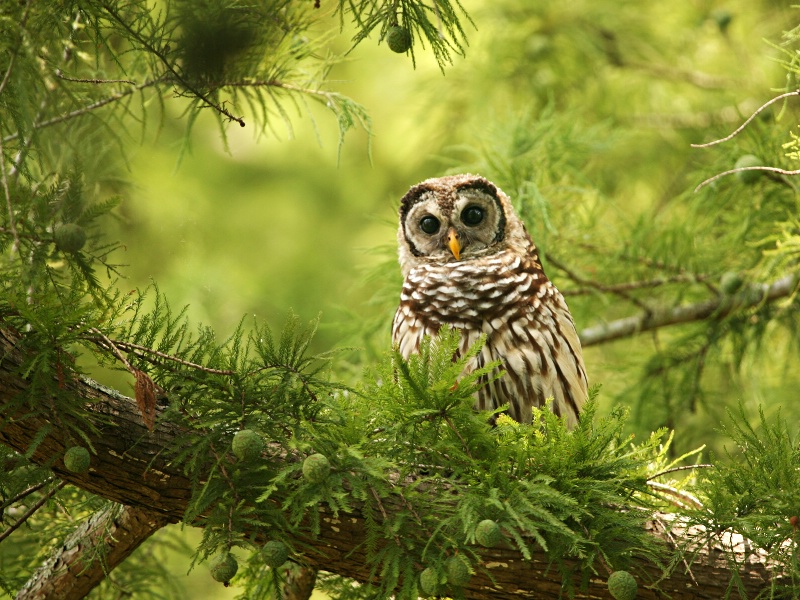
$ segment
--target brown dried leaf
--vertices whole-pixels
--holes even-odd
[[[144,372],[134,368],[135,384],[135,394],[136,400],[146,426],[151,432],[155,426],[157,394],[159,388],[151,378]]]

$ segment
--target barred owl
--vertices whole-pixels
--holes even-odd
[[[444,324],[461,331],[460,352],[465,353],[483,333],[487,339],[481,351],[468,365],[468,369],[478,368],[497,360],[501,361],[504,374],[482,387],[477,395],[475,406],[478,410],[492,410],[507,404],[510,416],[519,422],[531,422],[533,407],[541,407],[552,396],[552,410],[574,427],[587,394],[587,382],[580,343],[572,318],[562,295],[544,274],[537,249],[506,195],[489,181],[479,176],[464,174],[427,180],[411,188],[401,201],[398,236],[400,265],[405,279],[392,330],[393,342],[405,359],[418,350],[424,335],[435,335]]]

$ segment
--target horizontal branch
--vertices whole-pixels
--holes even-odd
[[[723,295],[701,302],[676,306],[671,308],[620,319],[584,329],[579,334],[582,346],[587,347],[633,336],[639,333],[673,325],[703,320],[711,317],[719,319],[727,316],[736,311],[754,307],[788,297],[793,293],[797,286],[798,278],[796,274],[790,274],[771,283],[749,286],[743,291],[733,296]]]
[[[177,436],[182,433],[175,424],[161,420],[153,431],[147,430],[134,400],[88,380],[77,379],[63,382],[58,394],[72,395],[84,405],[86,413],[102,416],[89,440],[95,451],[89,473],[68,472],[60,461],[53,461],[53,456],[60,456],[68,443],[59,427],[50,427],[48,436],[41,440],[39,433],[50,423],[40,414],[20,415],[0,414],[0,442],[19,452],[26,452],[35,440],[39,443],[30,459],[39,464],[49,464],[59,477],[89,492],[140,511],[158,524],[181,521],[191,498],[192,485],[184,473],[169,462],[163,450],[175,445]],[[555,599],[563,597],[561,573],[551,565],[550,557],[531,540],[532,556],[528,561],[511,545],[488,549],[476,549],[484,560],[464,591],[464,597],[470,599]],[[369,582],[371,565],[366,541],[367,517],[354,501],[352,511],[335,517],[324,504],[320,506],[319,532],[300,531],[297,547],[306,547],[305,554],[293,558],[305,568],[326,570],[361,582]],[[716,599],[724,597],[731,577],[728,561],[720,548],[703,546],[689,569],[674,571],[654,589],[641,587],[637,600],[651,600],[667,597],[677,600]],[[13,405],[13,400],[28,390],[29,382],[18,374],[25,358],[19,354],[16,334],[0,327],[0,406]],[[770,574],[756,555],[743,552],[737,558],[747,595],[752,597],[765,587]],[[687,542],[686,532],[676,527],[674,515],[655,515],[647,529],[671,547]],[[580,598],[609,598],[604,578],[591,578],[588,589],[576,595]],[[400,496],[392,496],[382,500],[382,508],[389,514],[408,511]],[[657,581],[664,575],[658,566],[641,563],[640,570],[646,580]],[[255,542],[264,542],[259,532],[252,532]],[[203,526],[202,519],[192,524]]]

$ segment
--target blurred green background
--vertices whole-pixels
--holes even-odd
[[[305,111],[289,108],[291,129],[277,119],[263,136],[250,128],[228,127],[226,147],[210,114],[191,133],[191,151],[178,160],[184,129],[180,101],[167,101],[167,117],[137,145],[128,146],[131,189],[121,211],[118,235],[126,248],[116,259],[128,265],[121,286],[142,287],[155,280],[174,305],[189,304],[190,316],[225,332],[250,313],[278,325],[291,308],[307,321],[323,313],[320,347],[336,346],[341,333],[327,330],[343,305],[363,315],[373,294],[380,294],[364,276],[374,265],[393,256],[397,201],[414,182],[459,167],[477,167],[499,180],[520,130],[549,118],[557,136],[553,148],[571,142],[567,156],[540,157],[551,165],[565,160],[565,178],[572,175],[571,204],[549,195],[552,229],[539,229],[541,246],[577,216],[605,235],[700,181],[693,174],[697,164],[717,160],[712,152],[692,149],[689,145],[739,123],[740,112],[758,106],[785,77],[766,39],[777,40],[796,12],[777,2],[695,2],[678,5],[644,5],[639,2],[542,2],[466,0],[463,4],[475,22],[465,56],[442,72],[424,49],[417,49],[416,66],[373,38],[351,50],[330,75],[330,87],[364,105],[373,120],[371,140],[363,131],[350,131],[339,154],[336,121],[320,107],[312,104],[313,124]],[[333,51],[348,52],[353,31],[346,28],[332,39]],[[337,31],[338,18],[320,14],[319,29]],[[614,53],[624,54],[631,64],[614,65]],[[569,248],[557,248],[558,255],[568,256]],[[731,20],[722,30],[719,19]]]
[[[649,244],[653,226],[661,227],[663,252],[690,269],[705,270],[715,240],[701,239],[703,222],[681,198],[710,173],[731,168],[737,154],[753,147],[772,157],[780,155],[779,144],[746,134],[722,150],[694,150],[689,145],[727,134],[786,81],[775,43],[799,16],[783,2],[743,0],[660,3],[595,1],[463,0],[477,28],[467,29],[469,48],[442,72],[425,50],[417,48],[415,69],[407,56],[394,54],[374,37],[355,48],[330,72],[331,88],[363,104],[372,118],[372,135],[351,130],[339,152],[337,125],[323,107],[312,106],[313,124],[304,107],[290,108],[291,128],[277,120],[264,136],[249,128],[229,127],[226,148],[210,115],[201,119],[191,135],[191,151],[178,160],[184,129],[179,101],[168,101],[164,121],[143,133],[143,143],[130,146],[129,187],[115,227],[125,249],[113,258],[127,265],[121,289],[147,287],[153,280],[176,308],[187,304],[190,319],[210,325],[224,338],[243,317],[255,316],[279,328],[290,309],[306,321],[322,316],[314,347],[320,351],[349,344],[358,348],[342,357],[336,376],[360,372],[360,366],[388,348],[390,323],[401,281],[395,262],[396,206],[407,189],[418,181],[454,169],[481,172],[513,195],[520,190],[545,200],[524,216],[538,245],[588,275],[605,271],[592,263],[591,245]],[[674,425],[679,430],[682,450],[710,442],[726,405],[741,401],[752,410],[767,398],[771,407],[793,402],[800,379],[788,360],[754,364],[744,377],[723,360],[707,373],[705,398],[718,398]],[[649,336],[589,349],[585,356],[591,381],[604,385],[604,410],[624,399],[654,340]],[[596,296],[568,297],[579,330],[605,319],[635,314],[634,306],[611,306]],[[332,50],[347,53],[354,30],[339,31],[330,3],[323,0],[318,28],[333,31]],[[207,573],[201,565],[186,582],[188,597],[211,597]],[[636,425],[643,433],[665,423],[662,411],[639,405]],[[167,562],[179,575],[189,565],[173,555]],[[557,285],[570,288],[559,270],[547,268]],[[738,269],[735,256],[717,258]],[[642,239],[619,239],[639,230]],[[626,265],[617,265],[616,274],[623,278]],[[218,587],[220,598],[236,594]]]

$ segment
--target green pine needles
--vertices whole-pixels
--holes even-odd
[[[573,433],[548,410],[537,411],[534,425],[520,425],[499,415],[497,426],[490,425],[490,414],[475,413],[471,394],[492,367],[460,379],[466,359],[452,361],[458,345],[458,334],[449,331],[425,344],[422,353],[405,363],[396,353],[387,358],[360,390],[323,391],[324,385],[290,387],[267,398],[267,406],[230,396],[201,401],[204,408],[188,421],[199,433],[190,435],[193,450],[180,455],[192,469],[203,467],[191,457],[212,455],[215,465],[198,487],[188,521],[202,513],[209,516],[200,552],[207,557],[230,545],[250,546],[254,529],[300,552],[302,536],[318,534],[320,518],[339,518],[353,510],[366,515],[366,553],[377,587],[362,588],[363,597],[418,597],[421,567],[434,569],[446,581],[447,561],[458,555],[469,573],[485,568],[474,536],[478,522],[491,517],[501,526],[505,541],[529,559],[533,552],[546,551],[551,561],[562,568],[567,587],[587,579],[604,563],[620,568],[642,559],[655,560],[661,551],[642,526],[649,513],[639,507],[648,503],[647,471],[663,451],[661,431],[639,446],[623,433],[623,413],[596,419],[592,401],[581,426]],[[232,421],[260,429],[273,443],[259,464],[233,460],[227,455]],[[326,458],[324,477],[309,477],[306,467],[310,455]],[[296,393],[315,408],[297,419]],[[284,415],[279,433],[258,415]],[[446,592],[457,598],[461,591],[451,585]]]
[[[125,370],[146,374],[158,391],[159,417],[184,431],[165,452],[194,481],[194,490],[184,518],[186,523],[204,522],[203,539],[196,551],[196,560],[212,557],[236,547],[253,551],[251,571],[258,566],[274,584],[258,587],[264,591],[280,585],[284,573],[265,564],[259,548],[267,540],[284,543],[290,557],[303,552],[305,538],[319,534],[320,520],[358,512],[366,517],[365,554],[377,586],[361,590],[369,597],[417,598],[420,572],[427,567],[440,575],[448,594],[459,597],[459,586],[447,582],[447,561],[458,555],[463,575],[486,572],[475,534],[479,522],[492,518],[501,528],[504,544],[518,549],[526,559],[543,550],[562,571],[567,589],[584,582],[604,564],[623,569],[640,559],[657,560],[661,551],[642,526],[648,514],[647,473],[663,454],[662,431],[638,446],[624,432],[624,415],[620,412],[598,419],[592,400],[578,428],[572,432],[546,408],[537,412],[533,425],[521,425],[500,414],[474,412],[472,393],[493,373],[496,364],[462,377],[467,357],[453,361],[458,345],[458,332],[446,331],[425,343],[421,353],[404,362],[396,353],[387,356],[356,390],[329,381],[330,354],[308,353],[313,327],[303,330],[293,318],[278,336],[265,327],[239,328],[221,343],[208,328],[192,334],[183,313],[174,314],[156,289],[149,310],[145,310],[147,295],[121,299],[102,328],[83,328],[77,315],[54,339],[54,350],[67,342],[96,354],[103,362],[119,364],[125,355]],[[76,440],[91,438],[93,423],[82,418],[79,406],[55,393],[59,379],[45,368],[51,354],[37,341],[41,354],[35,362],[39,380],[56,399],[54,405],[30,403],[26,407],[67,425]],[[236,457],[232,445],[236,433],[245,429],[267,442],[246,460]],[[309,456],[322,457],[325,468],[310,476],[307,465]]]
[[[416,598],[429,592],[423,584],[456,599],[474,576],[493,578],[477,529],[488,519],[500,529],[499,547],[516,549],[525,559],[544,556],[560,573],[565,591],[573,594],[593,578],[620,570],[633,571],[642,585],[655,584],[641,567],[650,563],[667,573],[698,546],[686,547],[676,555],[644,528],[655,509],[668,509],[669,502],[655,493],[650,479],[670,471],[676,461],[668,459],[670,439],[661,429],[639,444],[625,430],[625,411],[598,416],[595,390],[574,432],[547,408],[535,411],[533,424],[518,424],[500,412],[480,414],[472,409],[474,391],[496,372],[496,364],[463,376],[467,356],[454,361],[459,342],[458,332],[447,330],[425,342],[420,353],[406,361],[390,352],[355,389],[330,381],[331,355],[309,352],[314,325],[304,329],[294,317],[278,335],[262,325],[240,327],[221,343],[208,328],[192,332],[182,312],[174,313],[156,289],[145,295],[115,300],[107,310],[63,316],[48,348],[39,334],[27,350],[39,352],[26,369],[36,383],[29,398],[15,409],[43,414],[87,446],[95,427],[72,397],[58,394],[59,380],[70,379],[80,367],[65,360],[53,363],[60,347],[71,346],[150,381],[158,392],[159,417],[183,432],[162,452],[193,481],[193,492],[183,520],[203,524],[203,538],[195,550],[195,562],[234,552],[240,566],[230,583],[243,586],[248,598],[273,598],[320,530],[321,521],[360,514],[365,523],[363,546],[373,585],[350,587],[346,598]],[[745,466],[709,470],[699,486],[704,509],[688,511],[693,521],[706,527],[706,543],[722,533],[742,533],[766,551],[787,577],[775,586],[795,585],[794,546],[776,539],[790,540],[797,530],[791,518],[799,512],[790,492],[796,488],[797,444],[783,424],[771,425],[763,418],[760,432],[736,421],[728,433],[744,451]],[[7,323],[42,322],[47,306],[7,316]],[[237,449],[236,437],[257,442],[245,455]],[[342,590],[338,578],[322,577],[323,589]],[[288,559],[290,567],[277,566],[276,547]],[[108,320],[96,328],[83,325],[86,319],[99,323],[104,315]],[[44,393],[54,398],[52,403],[35,403]],[[4,483],[9,492],[24,485]]]
[[[417,484],[403,490],[404,501],[414,508],[420,522],[409,522],[403,536],[416,536],[425,547],[419,563],[441,571],[448,557],[456,554],[468,557],[472,569],[480,569],[481,559],[475,548],[475,529],[481,520],[489,518],[500,524],[507,541],[529,559],[533,550],[545,550],[555,563],[577,558],[586,578],[596,568],[598,559],[618,566],[643,555],[653,558],[658,552],[641,527],[647,513],[634,509],[620,515],[619,506],[630,506],[632,498],[646,493],[646,469],[659,453],[661,431],[641,446],[634,446],[623,432],[624,415],[619,412],[605,419],[595,419],[595,402],[590,402],[579,429],[568,433],[564,423],[548,410],[537,411],[533,425],[521,425],[500,414],[495,427],[490,424],[490,415],[473,411],[471,392],[492,366],[458,381],[466,359],[452,361],[459,337],[450,331],[424,346],[421,353],[406,364],[397,356],[380,372],[382,385],[368,388],[369,398],[377,399],[384,413],[373,420],[376,441],[389,456],[405,446],[407,459],[395,464],[401,475],[414,477]],[[428,502],[435,498],[441,512],[439,498],[450,490],[456,499],[443,514]],[[573,575],[564,568],[565,582]],[[402,563],[404,559],[397,555],[390,560]]]
[[[102,465],[145,467],[148,477],[161,467],[186,484],[166,514],[204,532],[189,550],[195,564],[212,564],[218,582],[241,587],[247,599],[278,598],[290,574],[311,563],[326,566],[316,546],[335,520],[363,522],[350,556],[363,556],[360,584],[323,572],[319,586],[335,598],[465,597],[469,585],[501,585],[492,557],[502,552],[549,567],[567,596],[623,570],[644,590],[694,561],[709,545],[720,547],[733,575],[728,591],[741,596],[754,586],[739,571],[743,559],[758,555],[773,575],[764,598],[800,596],[800,451],[795,424],[766,409],[754,426],[747,423],[746,399],[724,428],[735,447],[717,466],[685,465],[694,452],[675,458],[668,426],[682,422],[681,446],[719,422],[719,403],[743,391],[728,381],[752,362],[777,383],[752,389],[791,410],[791,372],[798,340],[798,198],[791,168],[715,179],[732,166],[800,159],[800,141],[764,110],[797,94],[799,31],[787,31],[781,50],[788,88],[718,152],[687,154],[689,142],[716,136],[707,123],[729,123],[729,99],[743,97],[738,82],[707,75],[751,54],[735,42],[747,11],[723,18],[692,2],[665,21],[663,7],[613,10],[594,2],[563,12],[560,3],[486,3],[487,54],[435,93],[450,99],[439,126],[417,118],[400,95],[384,108],[426,131],[443,130],[469,168],[489,174],[514,197],[536,241],[546,270],[566,295],[586,348],[615,339],[611,325],[634,321],[633,332],[675,325],[652,340],[641,335],[609,350],[605,361],[618,371],[610,397],[632,406],[638,429],[655,433],[634,439],[625,410],[600,406],[596,389],[572,432],[545,406],[526,424],[473,409],[475,391],[500,372],[498,363],[465,375],[470,354],[457,359],[458,332],[444,330],[407,361],[369,332],[370,365],[360,378],[334,362],[337,353],[314,351],[315,324],[289,317],[281,330],[243,320],[226,338],[189,321],[186,310],[175,310],[157,288],[119,292],[122,271],[107,218],[126,193],[120,176],[131,138],[146,139],[181,113],[186,136],[205,114],[219,127],[254,124],[261,134],[313,116],[315,102],[335,119],[339,135],[370,124],[364,108],[329,88],[327,77],[338,57],[320,23],[334,15],[354,25],[353,41],[387,45],[386,60],[415,61],[426,50],[443,67],[465,52],[470,19],[458,0],[289,0],[33,2],[6,2],[0,26],[0,340],[4,345],[0,411],[0,589],[13,596],[58,545],[90,520],[114,519],[128,509],[102,498]],[[156,597],[163,592],[166,531],[118,571],[113,583]],[[674,548],[645,527],[656,512],[673,511],[677,534],[696,532]],[[89,375],[134,396],[132,420],[96,408],[133,406],[118,394],[90,395]],[[632,125],[651,115],[670,135],[651,137]],[[113,457],[101,443],[118,433],[127,446]],[[512,114],[497,114],[504,127],[487,127],[486,116],[502,105]],[[694,23],[691,35],[662,25],[679,21]],[[490,131],[478,144],[462,130]],[[709,56],[708,64],[689,65],[690,56]],[[80,558],[107,560],[100,548]],[[748,85],[747,98],[764,91]]]
[[[740,405],[738,411],[730,411],[723,431],[734,445],[728,452],[728,461],[719,461],[717,468],[702,471],[698,483],[705,507],[689,515],[689,525],[700,525],[695,536],[688,540],[681,554],[694,558],[699,547],[708,544],[722,544],[729,550],[724,554],[733,575],[729,587],[731,593],[745,594],[739,566],[752,557],[756,557],[769,567],[773,574],[770,585],[760,597],[771,598],[796,598],[800,593],[800,555],[797,550],[800,539],[800,498],[797,491],[800,487],[800,439],[795,426],[779,416],[769,420],[761,409],[758,425],[749,423],[744,408]]]
[[[359,28],[353,39],[355,44],[363,43],[375,29],[380,33],[380,38],[392,51],[402,53],[409,51],[415,64],[416,60],[415,50],[429,46],[441,70],[453,61],[453,54],[464,56],[467,39],[462,20],[474,25],[465,9],[458,0],[438,0],[430,4],[416,0],[387,0],[380,2],[374,2],[363,0],[338,0],[338,10],[343,26],[345,14],[351,14]],[[397,32],[402,32],[403,42],[399,47],[393,38],[397,36]]]

